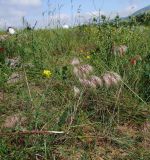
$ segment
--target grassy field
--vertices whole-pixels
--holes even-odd
[[[1,51],[0,52],[0,149],[0,159],[3,160],[150,160],[150,154],[150,96],[150,28],[141,26],[133,27],[122,27],[116,28],[109,26],[84,26],[67,29],[41,30],[31,31],[18,31],[16,35],[9,36],[6,40],[0,42]],[[117,85],[109,87],[102,86],[95,89],[83,87],[73,72],[73,68],[71,62],[74,57],[79,58],[82,63],[91,65],[94,68],[93,75],[101,76],[108,71],[112,71],[118,73],[122,78],[121,82]],[[119,45],[126,45],[128,49],[124,56],[115,56],[112,52],[112,44]],[[13,59],[18,59],[17,65],[13,65],[5,63],[6,58]],[[81,91],[79,95],[75,97],[73,87],[77,86]],[[52,74],[48,77],[44,77],[42,74],[44,70],[49,70]],[[46,131],[63,131],[63,133],[49,133]],[[17,74],[17,78],[10,78],[12,74]],[[134,62],[134,57],[139,56],[141,57]]]

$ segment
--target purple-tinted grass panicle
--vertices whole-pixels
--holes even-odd
[[[81,65],[79,59],[78,58],[74,58],[71,63],[71,64],[74,68],[73,67],[73,72],[77,78],[82,78],[80,79],[87,78],[88,75],[93,71],[93,67],[87,64],[85,65]]]
[[[92,71],[93,73],[93,67],[87,64],[86,65],[82,65],[78,67],[79,71],[81,74],[82,76],[82,74],[89,75]]]
[[[85,79],[79,79],[80,83],[85,87],[90,88],[96,88],[96,83],[95,85],[92,81]]]
[[[117,73],[113,72],[108,72],[106,73],[102,76],[104,83],[106,87],[110,87],[114,85],[118,85],[118,84],[121,80],[120,74],[119,76]]]
[[[116,56],[121,56],[119,57],[124,56],[128,49],[128,47],[124,45],[117,46],[113,45],[112,48],[112,53]]]
[[[91,76],[91,82],[95,84],[97,86],[103,86],[103,82],[101,78],[96,76]]]

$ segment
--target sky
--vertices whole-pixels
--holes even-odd
[[[57,25],[55,24],[68,25],[72,25],[76,23],[83,22],[87,22],[90,18],[91,17],[98,16],[100,10],[100,13],[112,18],[117,14],[119,13],[120,17],[125,17],[144,7],[148,5],[150,5],[150,0],[0,0],[0,28],[6,28],[9,26],[18,27],[23,26],[23,25],[22,21],[23,17],[33,26],[36,21],[37,21],[37,27],[50,26]]]

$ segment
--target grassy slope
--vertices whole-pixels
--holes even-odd
[[[104,28],[88,27],[65,30],[40,30],[32,32],[21,32],[16,36],[12,36],[0,45],[6,48],[5,56],[13,57],[20,55],[22,60],[22,64],[32,63],[35,67],[18,67],[12,70],[2,62],[0,72],[1,96],[4,91],[4,98],[0,103],[0,125],[2,126],[7,116],[20,113],[26,117],[25,123],[21,125],[18,124],[15,128],[8,129],[1,127],[1,132],[9,132],[21,130],[63,130],[66,134],[58,135],[36,135],[6,136],[0,137],[0,159],[5,160],[17,160],[36,159],[36,157],[40,159],[62,159],[75,160],[79,159],[84,160],[91,159],[95,160],[122,159],[133,159],[146,160],[150,159],[149,149],[150,145],[149,136],[150,132],[147,128],[149,121],[148,117],[149,113],[149,105],[144,103],[144,98],[142,89],[145,85],[142,78],[146,61],[145,58],[150,52],[150,40],[149,36],[150,32],[149,28],[144,28],[138,27],[133,29],[127,28],[118,28],[106,27]],[[74,77],[70,63],[74,56],[82,59],[84,63],[88,63],[94,67],[94,71],[96,75],[100,75],[107,71],[114,71],[120,74],[123,78],[124,84],[107,89],[103,87],[96,90],[89,90],[83,93],[79,98],[75,98],[73,94],[73,85],[80,86],[78,80]],[[110,53],[110,49],[113,42],[117,44],[125,44],[130,48],[124,57],[113,57]],[[18,71],[24,75],[23,81],[13,85],[7,85],[7,80],[11,73]],[[142,56],[143,62],[138,62],[136,66],[130,65],[130,59],[138,54]],[[44,69],[48,69],[52,71],[52,77],[49,79],[45,79],[41,76]],[[65,75],[68,78],[64,80],[63,69],[67,67]],[[91,59],[86,59],[86,54],[90,54]],[[29,93],[29,89],[31,91],[32,101]],[[139,99],[138,95],[143,99]]]

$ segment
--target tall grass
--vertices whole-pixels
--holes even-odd
[[[113,27],[109,25],[104,26],[92,25],[82,25],[84,26],[75,27],[71,29],[59,29],[28,31],[20,31],[16,36],[12,36],[0,45],[6,50],[1,54],[0,81],[1,86],[0,95],[1,100],[0,105],[0,111],[1,117],[0,122],[1,126],[0,139],[0,157],[2,160],[39,159],[94,159],[134,159],[145,160],[150,158],[149,147],[149,79],[149,62],[147,58],[150,52],[150,40],[149,36],[150,32],[149,27],[143,27],[139,26],[135,27]],[[122,81],[119,85],[108,88],[102,87],[93,90],[82,87],[78,80],[73,73],[73,69],[70,63],[74,56],[78,58],[85,64],[89,64],[93,66],[95,75],[100,76],[108,71],[112,71],[121,75]],[[27,118],[22,122],[18,122],[10,128],[4,127],[4,123],[9,116],[13,116],[19,114]],[[112,55],[112,44],[128,46],[128,50],[124,56],[120,57]],[[21,65],[13,69],[3,61],[6,57],[13,58],[19,56],[21,57]],[[13,84],[7,84],[7,79],[15,72],[22,74],[23,80]],[[64,131],[64,134],[54,134],[50,135],[44,134],[20,134],[24,131],[36,131]],[[47,79],[42,76],[43,69],[49,69],[52,73],[51,78]],[[129,62],[134,57],[139,54],[142,58],[142,61],[137,61],[136,66]],[[73,85],[80,87],[81,91],[79,97],[74,97]],[[86,59],[88,54],[91,59]]]

